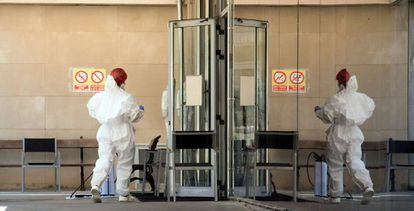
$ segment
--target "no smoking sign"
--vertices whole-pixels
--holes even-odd
[[[286,74],[284,72],[278,71],[273,75],[273,79],[275,83],[279,84],[283,84],[286,80]]]
[[[106,70],[104,69],[92,68],[72,68],[72,73],[73,77],[72,82],[72,91],[75,92],[96,92],[103,91],[104,89],[106,74]]]
[[[305,78],[303,73],[298,71],[294,71],[296,72],[292,72],[290,76],[290,79],[293,84],[299,84],[303,83]]]
[[[85,71],[81,70],[77,72],[76,72],[75,76],[75,80],[80,83],[84,83],[86,82],[88,78],[88,74]]]
[[[104,76],[103,72],[99,71],[94,71],[92,74],[92,81],[96,83],[101,83],[103,80],[105,76]]]
[[[307,70],[305,69],[276,69],[272,70],[272,91],[276,93],[306,93],[307,89]]]

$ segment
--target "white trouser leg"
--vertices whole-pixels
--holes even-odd
[[[134,140],[130,140],[127,147],[123,151],[122,149],[118,150],[117,151],[118,156],[117,173],[117,185],[116,183],[117,193],[120,195],[125,196],[129,194],[129,186],[132,169],[132,168],[135,152]]]
[[[108,175],[109,172],[111,168],[113,162],[114,152],[114,148],[111,141],[107,140],[98,140],[98,155],[99,157],[96,163],[95,167],[93,171],[93,176],[91,182],[92,187],[95,186],[101,187],[102,184]]]
[[[327,153],[327,160],[329,176],[330,176],[329,193],[331,197],[341,197],[343,192],[343,153],[338,150],[332,145],[328,144]]]
[[[369,172],[365,167],[364,163],[361,159],[362,152],[361,151],[361,144],[352,144],[348,147],[346,155],[346,164],[348,168],[349,172],[352,177],[353,181],[358,185],[361,190],[364,190],[369,187],[372,188],[373,186],[372,180],[371,180]]]

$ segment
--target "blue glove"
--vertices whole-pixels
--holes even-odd
[[[143,105],[139,105],[139,110],[143,110],[144,112],[144,106]]]
[[[316,112],[322,109],[320,106],[315,106],[314,111]]]

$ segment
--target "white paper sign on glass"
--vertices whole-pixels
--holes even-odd
[[[200,75],[196,76],[186,76],[186,106],[201,106],[202,104],[202,76]]]
[[[255,104],[255,77],[253,76],[241,76],[240,79],[240,106],[254,106]]]

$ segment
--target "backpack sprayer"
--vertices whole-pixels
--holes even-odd
[[[307,171],[307,175],[309,183],[313,186],[314,190],[314,195],[318,197],[328,197],[328,167],[325,156],[323,154],[319,155],[318,154],[314,152],[310,152],[307,158],[307,166],[306,164]],[[311,180],[309,174],[309,161],[312,155],[313,155],[314,161],[315,162],[314,167],[314,179],[315,185]],[[344,191],[350,196],[343,197],[349,199],[353,199],[353,198],[352,194],[348,191]],[[344,187],[346,187],[345,184]]]
[[[312,152],[308,155],[307,162],[307,174],[309,182],[314,188],[314,195],[320,197],[327,197],[328,195],[328,175],[327,168],[328,168],[324,154],[320,155],[316,154],[318,153]],[[315,160],[314,171],[314,180],[315,184],[313,184],[310,178],[309,173],[309,162],[310,158],[312,155]]]
[[[114,176],[114,166],[112,166],[107,178],[105,179],[104,183],[103,183],[100,191],[101,193],[101,197],[111,197],[115,196],[115,183],[116,179]],[[70,196],[66,197],[66,199],[86,198],[90,198],[91,196],[91,194],[76,194],[77,191],[80,190],[81,186],[80,184],[73,192],[72,192]],[[91,174],[84,180],[87,181],[92,177],[93,173],[92,171]]]

